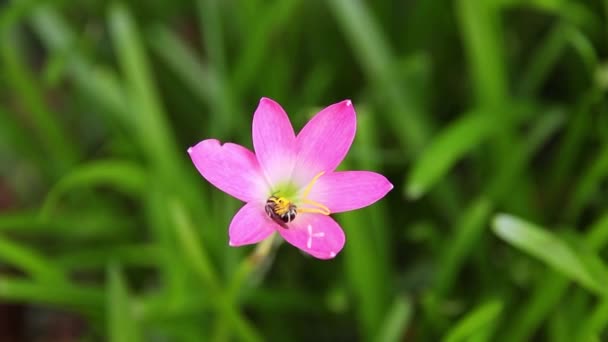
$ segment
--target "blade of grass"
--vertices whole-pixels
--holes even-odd
[[[553,25],[549,32],[543,37],[542,41],[532,53],[532,55],[524,69],[521,75],[521,79],[518,86],[519,93],[525,96],[530,96],[536,93],[540,87],[547,78],[551,70],[557,63],[567,46],[567,36],[564,34],[565,24],[562,20]]]
[[[133,132],[138,135],[142,150],[147,155],[148,159],[160,172],[163,177],[171,177],[176,175],[176,170],[181,163],[176,159],[175,152],[179,150],[161,105],[159,96],[152,77],[150,66],[134,22],[130,13],[124,5],[117,4],[110,7],[108,22],[116,53],[121,66],[126,78],[127,91],[131,98],[131,110],[136,114],[135,125],[138,129]]]
[[[21,103],[27,110],[27,114],[32,116],[31,123],[47,152],[53,163],[48,164],[55,168],[54,172],[60,174],[77,161],[79,152],[69,139],[58,116],[51,111],[44,100],[43,90],[39,88],[39,83],[31,73],[28,66],[24,64],[25,58],[22,58],[16,36],[9,30],[4,30],[0,33],[3,43],[0,47],[0,54],[6,81],[14,90]]]
[[[496,107],[503,103],[508,97],[507,73],[505,66],[500,24],[501,22],[498,11],[498,7],[490,1],[464,0],[457,0],[456,5],[456,14],[458,18],[469,64],[473,78],[477,101],[482,106]]]
[[[558,146],[559,156],[552,165],[550,174],[548,176],[548,186],[555,194],[559,194],[560,187],[567,186],[569,175],[580,160],[580,152],[588,136],[589,127],[591,123],[590,116],[592,112],[592,108],[602,99],[603,94],[601,90],[597,88],[593,88],[579,98],[575,107],[569,115],[565,133],[560,141]],[[554,196],[558,198],[561,196]]]
[[[14,1],[5,6],[0,14],[0,32],[14,26],[26,15],[31,12],[34,7],[39,3],[34,0],[22,0],[20,1]]]
[[[175,320],[183,320],[188,317],[197,317],[199,320],[201,314],[216,314],[215,307],[207,305],[206,301],[208,301],[207,294],[200,291],[196,291],[191,293],[188,301],[177,302],[167,299],[167,295],[156,292],[144,295],[133,299],[134,311],[137,315],[137,319],[141,322],[142,326],[153,326],[160,323]],[[201,320],[201,324],[205,322]]]
[[[34,279],[42,283],[50,284],[60,284],[64,283],[66,279],[60,267],[53,263],[33,249],[21,245],[5,237],[0,236],[0,261],[13,266],[23,271]]]
[[[120,267],[116,264],[111,264],[107,269],[107,297],[106,301],[107,327],[109,341],[114,342],[136,342],[141,340],[137,323],[134,319],[131,306],[131,301],[128,288]]]
[[[222,15],[220,8],[223,2],[216,0],[197,0],[196,3],[200,30],[210,63],[221,76],[225,75],[226,68],[225,64],[226,60],[225,53],[223,28],[221,23]]]
[[[413,306],[411,300],[405,297],[396,297],[391,308],[387,313],[386,317],[382,326],[379,330],[379,334],[374,341],[379,342],[401,341],[404,335],[405,335],[413,313]]]
[[[197,222],[205,222],[207,218],[205,204],[197,191],[193,177],[197,172],[186,172],[183,162],[187,159],[185,148],[177,148],[177,144],[156,88],[148,59],[135,22],[130,12],[124,4],[115,4],[109,7],[108,24],[120,66],[126,78],[126,91],[129,96],[131,109],[135,113],[134,124],[131,129],[141,150],[150,166],[150,178],[155,180],[154,188],[150,187],[151,194],[148,208],[155,234],[164,250],[163,267],[170,293],[175,301],[187,300],[187,292],[185,288],[188,281],[184,265],[176,265],[171,261],[178,248],[167,214],[166,197],[175,193],[197,210]],[[213,234],[214,230],[206,230],[207,234]]]
[[[223,136],[228,133],[228,129],[246,129],[246,125],[239,120],[236,114],[241,107],[239,98],[234,96],[232,87],[229,86],[229,79],[225,49],[224,44],[224,37],[221,19],[222,19],[221,5],[224,3],[216,0],[197,0],[197,12],[199,20],[199,26],[203,39],[203,43],[208,54],[209,65],[215,75],[215,80],[220,91],[211,103],[214,111],[223,114],[224,119],[218,122],[224,125],[222,126],[218,124],[218,136]]]
[[[408,94],[416,93],[410,87],[399,79],[393,70],[397,63],[389,46],[366,4],[359,0],[337,0],[326,2],[347,38],[359,63],[370,82],[380,105],[384,106],[384,110],[379,112],[386,116],[386,121],[396,123],[390,126],[394,131],[394,135],[399,141],[403,151],[412,151],[414,155],[421,151],[426,144],[432,130],[432,123],[425,114],[421,105]],[[433,197],[445,212],[452,216],[459,211],[461,202],[453,182],[446,182]]]
[[[381,203],[368,208],[370,222],[373,222],[376,228],[369,232],[370,236],[370,242],[374,242],[376,259],[377,263],[376,270],[376,276],[379,282],[384,283],[391,283],[392,276],[390,265],[394,250],[391,240],[390,224],[388,221],[390,214],[387,209],[386,205]],[[358,127],[357,138],[353,144],[352,151],[359,151],[362,157],[358,160],[354,159],[352,163],[357,169],[366,170],[381,170],[383,166],[378,158],[374,158],[382,148],[380,145],[380,137],[377,133],[379,128],[374,116],[365,107],[363,110],[359,110],[357,118],[358,122]],[[388,293],[385,298],[387,310],[390,299],[388,295],[389,287],[376,289]],[[383,303],[380,300],[378,304]],[[351,160],[347,158],[347,162]],[[361,229],[365,230],[362,226]]]
[[[592,340],[592,336],[601,336],[602,331],[608,327],[608,297],[600,299],[600,300],[591,311],[587,314],[587,318],[578,330],[577,336],[577,340],[583,341],[588,340]],[[605,214],[595,222],[586,232],[585,237],[584,245],[588,246],[591,252],[598,252],[608,244],[608,214]]]
[[[370,340],[378,336],[387,312],[390,308],[393,293],[391,271],[389,267],[391,255],[390,238],[387,220],[388,215],[379,204],[354,212],[341,215],[340,220],[348,233],[348,244],[345,248],[344,257],[347,279],[357,301],[357,315],[362,323],[359,332],[363,339]],[[342,165],[347,169],[367,169],[374,170],[379,168],[378,162],[370,156],[380,149],[378,140],[374,133],[374,116],[365,110],[359,110],[358,119],[359,135],[353,146],[353,151],[359,151],[362,157],[357,163],[350,157]],[[377,227],[371,232],[366,228],[371,226]]]
[[[191,269],[195,272],[202,282],[208,289],[211,294],[210,298],[220,311],[231,324],[234,329],[234,333],[238,335],[243,341],[261,341],[262,339],[252,325],[243,318],[233,303],[230,302],[230,297],[223,293],[219,279],[214,270],[206,252],[198,241],[201,241],[194,232],[194,228],[190,219],[182,204],[178,200],[174,199],[169,203],[171,215],[175,225],[178,240],[182,248],[182,252]]]
[[[462,318],[449,330],[443,338],[442,341],[446,342],[469,341],[470,339],[481,331],[489,328],[498,318],[501,314],[503,306],[502,300],[491,300],[480,305]]]
[[[585,316],[585,320],[583,320],[582,325],[578,330],[577,341],[591,341],[594,336],[602,336],[602,334],[606,329],[608,325],[608,298],[604,298]]]
[[[438,299],[444,296],[451,287],[458,272],[475,244],[486,229],[487,225],[488,219],[493,209],[493,203],[487,198],[483,197],[479,197],[470,205],[462,215],[454,230],[456,236],[451,239],[451,242],[440,258],[440,266],[435,281],[434,295]]]
[[[14,114],[10,113],[5,109],[0,107],[0,154],[4,160],[5,156],[18,157],[23,160],[29,160],[33,161],[38,165],[42,165],[46,161],[40,148],[32,141],[30,132],[24,128],[22,124],[15,119]]]
[[[183,196],[192,207],[196,208],[197,218],[204,219],[206,206],[197,190],[194,178],[197,172],[186,171],[183,161],[187,160],[185,147],[179,149],[153,79],[153,74],[135,22],[130,12],[124,4],[115,4],[109,8],[108,23],[120,66],[126,77],[126,90],[130,100],[129,104],[131,112],[122,115],[135,115],[132,126],[127,128],[135,134],[142,152],[158,174],[156,181]]]
[[[481,115],[475,112],[474,113],[466,114],[449,125],[433,139],[432,143],[424,149],[420,157],[414,164],[407,179],[407,186],[406,190],[409,198],[416,199],[424,195],[435,183],[439,181],[458,160],[472,149],[477,146],[484,140],[496,129],[497,125],[493,117],[486,115]]]
[[[532,299],[528,300],[528,304],[513,315],[514,319],[507,330],[509,332],[505,341],[520,340],[527,340],[538,327],[545,317],[547,317],[558,304],[566,292],[569,284],[567,278],[549,269],[540,279],[533,294],[531,296]],[[608,215],[605,215],[599,219],[588,229],[584,239],[584,244],[588,246],[591,253],[595,253],[600,250],[608,240],[602,238],[596,240],[595,237],[602,237],[608,226]]]
[[[122,86],[113,71],[101,66],[93,66],[76,47],[76,35],[59,13],[49,6],[41,5],[36,8],[31,17],[32,25],[43,42],[52,54],[66,56],[65,71],[68,77],[75,82],[76,86],[87,95],[88,100],[105,109],[98,112],[113,122],[116,122],[123,126],[129,127],[134,124],[134,119],[128,105],[128,99]]]
[[[602,248],[608,244],[608,214],[604,214],[588,229],[585,235],[585,245],[589,248],[594,252],[599,252]]]
[[[181,249],[188,258],[185,258],[190,265],[191,269],[197,273],[205,286],[213,291],[218,291],[221,287],[220,280],[215,270],[207,252],[204,248],[203,244],[199,243],[200,239],[196,234],[194,228],[186,211],[182,204],[174,199],[170,204],[169,211],[172,217],[175,227],[178,240],[182,248]]]
[[[521,181],[522,174],[524,174],[537,153],[541,153],[544,146],[555,133],[563,126],[564,120],[563,114],[559,108],[547,108],[544,115],[540,116],[525,139],[519,139],[510,147],[509,154],[505,155],[502,159],[500,168],[486,187],[488,195],[497,200],[503,208],[508,208],[514,212],[530,217],[535,218],[538,214],[533,211],[535,205],[529,201],[533,196],[529,187],[525,186],[519,189],[520,196],[525,197],[514,202],[514,199],[507,197],[517,191],[513,189],[514,185]]]
[[[456,14],[461,32],[468,64],[471,70],[473,86],[477,105],[486,109],[485,115],[490,115],[503,124],[500,130],[496,131],[491,142],[491,156],[495,171],[499,173],[503,163],[503,157],[511,154],[513,145],[519,140],[514,127],[513,113],[504,110],[506,104],[510,100],[507,65],[505,58],[500,8],[497,3],[491,1],[459,0],[456,4]],[[526,174],[522,173],[518,182],[510,185],[518,189],[502,196],[511,197],[506,201],[511,209],[524,210],[530,207],[528,194],[532,185]]]
[[[492,208],[502,204],[508,200],[503,196],[518,179],[519,175],[525,168],[529,161],[545,142],[560,125],[562,121],[560,113],[549,113],[540,118],[526,140],[512,147],[513,157],[506,160],[501,170],[490,182],[486,187],[488,195],[481,195],[470,204],[462,213],[454,231],[454,236],[449,239],[455,243],[450,243],[441,256],[432,297],[432,308],[445,295],[447,290],[451,288],[455,277],[458,273],[465,259],[471,252],[472,247],[480,238],[484,231],[485,225],[489,221]]]
[[[598,56],[593,44],[583,32],[578,28],[573,25],[566,26],[565,34],[570,44],[576,53],[577,52],[582,61],[585,65],[590,78],[593,80],[594,74],[598,68],[599,60]]]
[[[414,104],[414,100],[408,97],[409,91],[401,86],[392,71],[391,67],[396,65],[388,44],[378,26],[364,2],[359,0],[337,0],[326,2],[351,44],[355,54],[359,61],[368,79],[377,86],[377,91],[383,94],[387,100],[386,105],[387,113],[399,113],[399,115],[392,115],[386,119],[398,120],[398,124],[394,125],[396,136],[403,139],[402,143],[415,151],[421,150],[429,135],[430,129],[430,123]]]
[[[5,212],[0,215],[0,231],[5,231],[14,234],[33,236],[40,236],[51,235],[56,237],[59,236],[66,239],[85,239],[93,237],[100,239],[116,236],[117,232],[123,232],[128,231],[133,221],[125,218],[119,219],[113,217],[109,217],[98,211],[91,212],[65,213],[61,216],[49,221],[41,219],[39,211],[34,211],[27,211]]]
[[[234,64],[230,84],[233,88],[235,98],[241,98],[249,87],[253,84],[260,66],[265,62],[268,55],[272,49],[270,49],[271,40],[274,32],[278,31],[283,27],[292,23],[295,15],[300,4],[300,0],[286,0],[282,1],[274,1],[270,5],[266,2],[258,4],[265,7],[263,16],[255,17],[255,22],[245,24],[251,29],[247,31],[242,43],[244,44],[238,57]]]
[[[162,184],[156,184],[149,187],[147,195],[145,198],[145,212],[147,217],[147,221],[153,234],[155,241],[159,246],[161,250],[160,259],[160,278],[167,292],[168,302],[164,305],[174,306],[178,306],[190,300],[187,290],[190,276],[187,267],[182,263],[174,263],[175,255],[179,255],[180,252],[177,241],[175,241],[174,224],[171,219],[171,214],[167,210],[167,198],[171,193],[161,190]]]
[[[48,219],[51,215],[51,211],[56,208],[62,196],[73,189],[83,187],[90,187],[102,185],[106,185],[130,195],[141,195],[145,188],[147,176],[144,170],[138,165],[130,161],[114,160],[101,160],[88,163],[74,168],[55,185],[48,193],[41,210],[41,217]]]
[[[570,221],[576,220],[576,219],[584,208],[589,202],[592,196],[597,193],[601,183],[608,175],[608,144],[605,144],[586,168],[582,175],[578,178],[573,195],[570,200],[570,204],[565,211],[565,217]]]
[[[529,340],[534,332],[542,321],[552,312],[552,310],[563,296],[568,287],[569,283],[568,279],[563,276],[552,271],[544,272],[542,278],[543,280],[536,286],[530,300],[526,300],[526,306],[516,312],[513,316],[513,321],[508,325],[507,334],[503,340],[506,341],[522,341]]]
[[[370,244],[368,235],[363,228],[368,226],[369,220],[368,211],[364,209],[343,214],[340,219],[341,225],[345,228],[348,235],[348,246],[343,250],[346,276],[358,304],[357,311],[358,320],[361,322],[358,328],[362,340],[368,340],[377,335],[387,309],[385,305],[385,297],[389,293],[377,291],[390,285],[375,276],[377,271],[374,250],[374,244]]]
[[[53,261],[62,268],[74,271],[97,269],[107,266],[111,261],[115,261],[119,262],[126,267],[157,267],[160,263],[159,256],[161,254],[158,246],[153,244],[136,244],[132,245],[114,245],[107,247],[96,247],[73,251],[59,255],[53,258]]]
[[[493,219],[493,230],[502,239],[521,250],[541,260],[549,266],[570,278],[589,290],[601,296],[606,294],[606,289],[602,286],[592,274],[575,251],[559,238],[548,231],[511,215],[499,214]]]
[[[202,63],[196,55],[194,51],[173,33],[164,27],[155,27],[148,35],[148,40],[155,53],[172,69],[203,103],[208,103],[211,107],[209,125],[207,133],[213,136],[226,137],[228,129],[234,129],[236,111],[233,102],[229,99],[224,82],[216,70]],[[242,124],[238,123],[237,128],[244,128]]]
[[[103,310],[104,296],[103,291],[97,288],[78,286],[67,284],[63,284],[60,286],[50,286],[47,284],[5,277],[0,277],[0,299],[12,302],[24,302],[42,304],[74,310],[95,317]]]

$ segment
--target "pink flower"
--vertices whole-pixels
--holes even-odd
[[[202,176],[219,189],[246,203],[235,215],[229,227],[229,245],[236,246],[258,243],[277,231],[288,243],[317,258],[328,259],[335,257],[345,245],[345,235],[340,226],[328,215],[361,208],[370,205],[385,196],[394,187],[385,177],[377,173],[366,171],[335,171],[351,146],[356,130],[356,115],[351,101],[347,100],[328,106],[313,117],[296,136],[286,113],[279,104],[267,98],[262,98],[254,114],[252,132],[255,154],[248,149],[232,143],[221,144],[217,139],[207,139],[188,149],[192,161]]]

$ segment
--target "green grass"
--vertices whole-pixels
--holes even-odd
[[[608,2],[593,0],[324,1],[276,0],[114,2],[61,0],[47,2],[12,0],[0,12],[0,304],[26,305],[29,314],[16,319],[36,321],[38,316],[76,316],[86,323],[78,339],[120,341],[304,341],[313,340],[412,341],[598,341],[608,339],[608,111],[606,69]],[[385,174],[396,187],[387,197],[367,209],[335,215],[347,234],[346,248],[334,261],[315,260],[276,240],[254,247],[230,248],[227,242],[227,228],[240,203],[207,183],[191,164],[186,149],[207,137],[251,146],[251,118],[260,97],[272,97],[285,107],[297,131],[320,108],[350,97],[358,113],[357,138],[341,168],[371,170]]]

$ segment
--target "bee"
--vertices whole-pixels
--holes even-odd
[[[297,212],[297,206],[287,199],[283,197],[270,196],[268,199],[265,206],[265,210],[268,216],[276,222],[280,224],[286,228],[285,223],[289,223],[295,219]]]

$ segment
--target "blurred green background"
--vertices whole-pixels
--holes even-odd
[[[0,341],[518,341],[598,341],[608,339],[608,211],[605,204],[608,191],[608,64],[608,1],[525,0],[389,1],[331,0],[210,0],[188,1],[12,0],[0,4]],[[347,233],[347,245],[335,260],[320,262],[285,244],[264,260],[249,257],[255,247],[229,248],[226,228],[241,203],[209,185],[192,166],[185,149],[199,141],[211,137],[251,147],[251,115],[263,95],[282,103],[298,130],[319,108],[351,97],[358,112],[358,135],[343,168],[372,170],[386,174],[396,187],[385,199],[367,209],[335,215]]]

